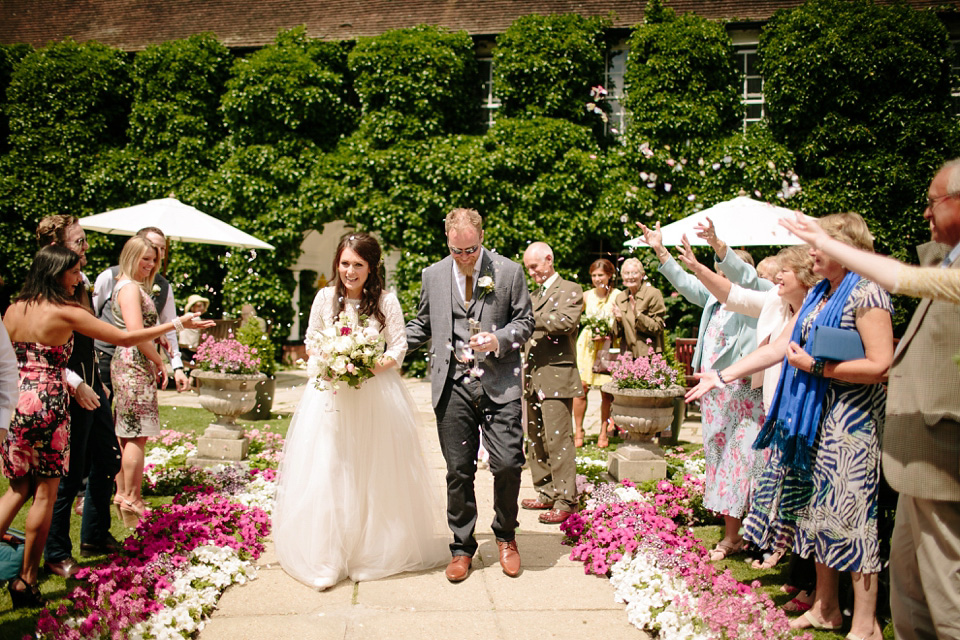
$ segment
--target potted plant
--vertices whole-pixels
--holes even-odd
[[[250,348],[231,337],[219,341],[208,335],[198,347],[194,357],[195,368],[191,372],[191,377],[195,378],[201,406],[217,416],[216,426],[237,430],[236,420],[238,416],[254,407],[256,396],[255,385],[267,377],[259,371],[260,359]]]
[[[627,431],[627,440],[648,439],[671,425],[674,417],[674,398],[684,396],[684,388],[680,385],[676,368],[662,354],[656,353],[634,359],[629,351],[618,357],[610,366],[612,381],[602,386],[602,390],[614,397],[610,414],[616,425]]]
[[[276,386],[275,374],[277,369],[276,348],[258,318],[252,317],[246,320],[236,332],[236,341],[250,348],[252,354],[259,359],[258,371],[267,377],[256,384],[256,402],[253,408],[239,417],[245,420],[264,420],[270,418]]]

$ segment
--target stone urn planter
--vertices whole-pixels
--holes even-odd
[[[626,478],[639,482],[666,477],[666,465],[662,449],[654,442],[654,436],[673,425],[675,410],[675,399],[684,395],[684,389],[677,384],[662,390],[652,389],[620,389],[613,383],[604,384],[601,390],[612,395],[611,417],[614,423],[626,432],[625,442],[609,455],[608,472],[619,481]]]
[[[194,369],[190,375],[196,382],[195,388],[199,396],[201,406],[215,415],[217,420],[209,424],[203,435],[198,440],[196,456],[190,462],[199,466],[207,466],[240,461],[246,458],[249,441],[245,437],[241,426],[236,423],[236,417],[253,409],[256,404],[256,385],[267,378],[263,373],[245,374],[225,374]]]
[[[244,420],[252,421],[265,420],[270,419],[276,387],[277,381],[275,376],[268,376],[256,384],[255,403],[252,409],[243,413],[239,417]]]

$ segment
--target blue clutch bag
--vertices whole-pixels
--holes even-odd
[[[814,327],[812,336],[809,342],[809,352],[812,357],[838,361],[845,361],[865,358],[865,354],[861,339],[858,331],[818,325]]]

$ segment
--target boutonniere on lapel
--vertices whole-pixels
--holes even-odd
[[[477,282],[478,292],[478,298],[491,293],[495,290],[495,283],[492,277],[488,275],[479,277]]]
[[[152,294],[155,295],[159,293],[160,293],[161,289],[160,285],[155,283],[152,287]]]

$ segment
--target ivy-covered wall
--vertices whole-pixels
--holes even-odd
[[[723,27],[692,14],[678,16],[655,0],[647,8],[648,21],[630,33],[625,83],[632,124],[620,139],[604,135],[602,85],[609,23],[572,15],[523,17],[498,38],[494,52],[496,89],[502,102],[494,129],[480,127],[480,82],[471,38],[430,25],[395,31],[351,43],[309,40],[301,27],[280,33],[272,46],[238,57],[208,33],[127,54],[93,43],[59,42],[35,51],[23,46],[0,47],[0,232],[4,239],[0,296],[7,298],[17,289],[35,250],[33,232],[40,217],[52,213],[87,215],[170,194],[277,246],[276,251],[251,252],[199,245],[174,245],[169,270],[180,304],[194,291],[212,298],[214,312],[235,312],[251,301],[285,336],[292,317],[293,278],[288,268],[297,258],[302,234],[337,219],[377,232],[386,244],[403,252],[397,280],[406,311],[414,310],[422,268],[445,254],[442,218],[454,206],[474,207],[485,215],[487,244],[516,259],[530,241],[546,240],[554,247],[560,272],[586,284],[588,264],[603,254],[617,261],[638,220],[670,222],[745,191],[758,199],[782,201],[818,214],[849,208],[864,213],[884,249],[908,258],[910,245],[926,239],[920,216],[926,183],[937,165],[960,150],[948,104],[950,53],[945,30],[935,16],[898,5],[881,7],[864,0],[812,0],[798,10],[778,13],[761,35],[760,51],[769,121],[741,132],[737,74],[730,39]],[[90,274],[114,262],[124,239],[91,232]],[[671,303],[671,329],[689,335],[698,314]]]

